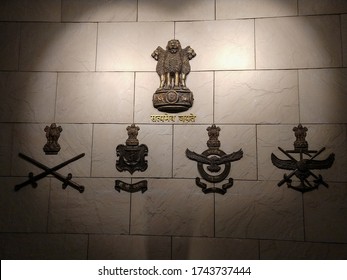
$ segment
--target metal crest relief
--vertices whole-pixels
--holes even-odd
[[[126,141],[126,145],[121,144],[117,146],[116,151],[117,155],[119,158],[116,162],[116,169],[121,172],[126,171],[130,172],[131,175],[136,171],[140,171],[142,172],[146,170],[148,166],[147,160],[145,158],[148,154],[148,147],[143,144],[139,145],[139,141],[137,138],[140,128],[134,124],[127,127],[128,138]],[[135,192],[140,191],[145,192],[147,189],[147,181],[143,181],[133,184],[128,184],[119,180],[115,180],[115,188],[118,192],[122,190],[129,192]]]
[[[46,126],[44,130],[46,133],[47,142],[44,146],[43,149],[46,155],[57,155],[61,148],[58,142],[58,140],[60,136],[60,134],[63,130],[61,126],[58,126],[54,123],[53,122],[50,126]]]
[[[53,175],[55,178],[63,183],[62,186],[64,190],[68,186],[69,186],[77,190],[81,193],[84,192],[85,188],[72,180],[72,174],[70,173],[65,177],[59,173],[57,171],[67,165],[83,157],[86,154],[83,153],[68,160],[63,162],[62,163],[51,168],[26,155],[19,153],[18,156],[23,159],[36,166],[44,170],[44,172],[34,176],[33,171],[28,174],[29,179],[22,183],[15,186],[15,191],[18,191],[25,186],[30,185],[34,188],[38,187],[36,182],[42,179],[49,175]]]
[[[271,158],[272,163],[278,168],[288,170],[292,170],[290,175],[284,174],[283,179],[277,184],[280,186],[286,183],[288,187],[301,192],[307,192],[316,189],[321,185],[328,187],[328,184],[325,182],[320,174],[316,175],[312,170],[327,169],[331,167],[334,161],[335,157],[334,153],[331,153],[325,160],[316,160],[315,158],[319,156],[325,149],[325,146],[319,150],[310,150],[308,147],[308,142],[306,141],[306,137],[308,129],[300,124],[298,126],[293,128],[296,139],[294,143],[294,150],[285,150],[279,147],[277,148],[289,159],[281,159],[272,153]],[[293,184],[293,180],[291,178],[294,176],[299,179],[299,183],[296,185]],[[297,155],[298,159],[293,156]],[[308,180],[313,177],[313,180]]]
[[[220,150],[220,141],[218,140],[220,128],[213,124],[212,126],[207,128],[209,139],[207,142],[208,149],[201,153],[203,154],[198,154],[186,148],[186,155],[188,158],[197,162],[197,167],[200,175],[207,181],[213,183],[218,183],[226,179],[229,175],[231,166],[231,162],[239,160],[243,157],[243,153],[242,149],[236,152],[227,155],[224,151]],[[201,187],[204,193],[216,193],[225,194],[228,188],[230,188],[233,184],[233,179],[229,177],[229,182],[223,185],[221,189],[216,187],[208,188],[206,184],[202,182],[198,176],[196,182],[197,186]],[[225,166],[223,170],[221,166]]]
[[[165,51],[162,47],[158,46],[156,50],[152,53],[152,57],[157,61],[156,71],[159,75],[160,81],[159,87],[153,95],[153,106],[160,111],[171,113],[176,113],[188,110],[193,104],[193,94],[186,85],[186,78],[191,69],[189,60],[193,59],[196,55],[193,49],[189,46],[183,49],[182,48],[179,40],[173,39],[168,42]]]

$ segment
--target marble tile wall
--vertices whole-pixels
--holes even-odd
[[[347,253],[347,172],[347,89],[347,6],[344,0],[197,0],[184,1],[133,0],[0,0],[0,258],[5,259],[288,259],[347,259]],[[159,46],[164,47],[171,38],[179,39],[183,47],[190,45],[198,55],[190,61],[192,71],[187,78],[187,85],[194,94],[194,107],[176,116],[193,114],[197,117],[194,123],[171,122],[153,123],[151,115],[164,114],[153,107],[152,97],[159,84],[155,61],[150,54]],[[282,158],[279,148],[292,149],[295,138],[292,128],[301,122],[308,128],[307,139],[311,149],[327,148],[317,159],[322,159],[335,152],[334,166],[327,170],[314,170],[330,185],[305,194],[277,185],[287,170],[276,169],[271,162],[271,152]],[[184,153],[187,148],[198,153],[206,151],[208,136],[206,128],[215,122],[220,128],[221,149],[228,154],[243,149],[243,158],[231,164],[230,177],[234,179],[234,184],[225,195],[203,193],[195,183],[195,178],[200,177],[196,162],[189,160]],[[148,169],[143,172],[120,172],[115,168],[117,145],[124,144],[128,136],[125,128],[135,122],[140,128],[138,136],[140,143],[148,146]],[[14,186],[28,179],[29,171],[38,174],[42,171],[17,156],[22,152],[51,168],[83,152],[84,157],[58,171],[65,176],[72,172],[73,180],[86,187],[82,194],[71,188],[63,189],[61,183],[51,175],[39,181],[36,189],[28,186],[15,193]],[[59,141],[62,150],[55,156],[46,156],[42,149],[46,141],[44,127],[54,122],[63,127]],[[116,179],[129,183],[148,180],[148,190],[143,193],[117,192],[114,188]],[[214,185],[220,188],[224,181]]]

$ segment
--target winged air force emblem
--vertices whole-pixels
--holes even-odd
[[[294,143],[294,150],[285,150],[279,147],[278,149],[289,158],[287,159],[281,159],[272,153],[271,158],[272,163],[278,168],[292,171],[287,175],[285,173],[282,180],[278,182],[278,186],[282,186],[285,182],[288,187],[303,193],[309,191],[316,189],[321,185],[328,187],[328,184],[325,182],[320,174],[316,175],[312,170],[318,170],[327,169],[331,167],[336,156],[332,153],[324,160],[319,160],[315,159],[326,149],[322,148],[319,150],[309,150],[307,141],[306,140],[307,131],[308,129],[300,124],[298,126],[293,128],[296,139]],[[300,182],[294,186],[292,178],[294,175]],[[297,155],[298,159],[292,155]]]
[[[227,154],[223,151],[219,149],[220,145],[220,141],[218,139],[220,128],[215,126],[215,124],[211,125],[213,126],[207,128],[209,139],[207,142],[209,149],[205,150],[202,154],[198,154],[186,148],[186,156],[190,159],[196,161],[199,173],[206,181],[213,183],[218,183],[224,180],[229,175],[230,171],[230,163],[239,160],[243,157],[243,153],[242,149],[236,152],[229,154]],[[215,187],[207,188],[207,185],[201,181],[198,176],[196,179],[196,184],[201,188],[204,193],[216,193],[225,194],[228,188],[230,188],[233,184],[233,179],[229,177],[229,182],[225,184],[220,188]]]

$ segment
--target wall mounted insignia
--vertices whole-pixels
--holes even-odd
[[[133,124],[127,127],[128,138],[126,141],[126,145],[121,144],[117,146],[116,151],[119,158],[116,162],[116,167],[119,172],[128,171],[131,175],[136,171],[140,171],[142,172],[146,170],[148,166],[147,160],[145,158],[148,154],[148,147],[143,144],[139,145],[139,142],[137,138],[138,132],[141,129]],[[128,192],[132,192],[141,191],[143,192],[147,190],[147,181],[142,181],[138,183],[134,184],[128,184],[123,182],[119,180],[116,180],[116,185],[115,187],[117,191],[123,190]]]
[[[44,146],[43,149],[46,155],[57,155],[61,148],[58,142],[58,140],[63,129],[62,130],[61,126],[58,126],[54,123],[53,122],[50,126],[46,126],[44,130],[46,133],[47,142]]]
[[[116,180],[115,183],[115,189],[119,192],[121,191],[119,190],[124,190],[124,191],[132,193],[140,191],[143,193],[147,190],[147,181],[145,180],[143,180],[133,184],[129,184],[124,182],[120,180]]]
[[[290,159],[280,159],[272,153],[271,158],[272,163],[278,168],[293,171],[288,175],[284,173],[283,179],[277,184],[280,186],[286,183],[288,187],[303,193],[309,191],[316,189],[321,185],[328,187],[328,184],[325,182],[320,174],[316,175],[310,170],[319,169],[327,169],[331,167],[336,156],[332,153],[324,160],[316,160],[314,159],[325,150],[325,146],[318,151],[316,150],[309,150],[307,140],[306,142],[306,137],[308,129],[300,124],[298,126],[293,128],[296,139],[294,143],[294,150],[285,150],[279,147],[277,148]],[[297,185],[293,185],[291,178],[295,175],[299,179],[300,183]],[[299,159],[296,159],[292,154],[298,155]],[[311,176],[314,181],[308,181]]]
[[[71,186],[73,188],[77,190],[81,193],[84,191],[84,187],[71,180],[72,179],[72,175],[70,172],[66,178],[57,171],[67,165],[83,157],[85,154],[83,153],[64,162],[52,168],[50,168],[32,158],[21,153],[19,153],[18,156],[36,166],[44,170],[45,171],[35,176],[31,171],[28,176],[29,178],[28,180],[22,183],[15,186],[15,191],[19,190],[25,186],[30,184],[33,188],[37,187],[37,181],[49,175],[53,175],[54,177],[62,182],[63,189],[66,189],[67,186]]]
[[[209,139],[207,142],[208,149],[203,152],[202,154],[198,154],[186,148],[186,156],[192,160],[197,161],[197,167],[200,175],[207,181],[213,183],[217,183],[223,181],[229,175],[230,171],[231,162],[239,160],[243,157],[243,153],[242,149],[236,152],[227,155],[224,151],[220,150],[220,141],[218,140],[220,128],[213,124],[212,126],[207,128]],[[223,185],[222,189],[214,187],[210,188],[197,177],[196,182],[197,186],[201,187],[204,193],[216,193],[225,194],[228,188],[230,188],[233,184],[233,179],[229,177],[229,182]],[[224,169],[221,168],[220,165],[224,165]],[[207,164],[206,168],[203,167]]]
[[[157,62],[156,70],[160,78],[160,84],[153,96],[153,106],[160,111],[171,113],[175,113],[188,110],[193,105],[193,94],[186,85],[186,78],[190,71],[190,66],[189,61],[196,56],[196,54],[193,49],[189,46],[183,49],[182,48],[179,40],[173,39],[168,42],[165,50],[159,46],[157,48],[152,54],[152,56]]]

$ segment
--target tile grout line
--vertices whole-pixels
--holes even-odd
[[[298,120],[300,125],[301,122],[301,115],[300,100],[300,75],[299,71],[301,70],[297,69],[296,72],[297,70],[297,83],[298,91],[297,95],[298,99]]]
[[[99,37],[98,39],[99,33],[99,23],[95,23],[97,24],[96,27],[96,42],[95,47],[96,45],[95,52],[95,66],[94,68],[96,73],[97,71],[97,65],[98,51],[98,47]]]
[[[301,194],[302,198],[302,207],[303,223],[303,233],[304,237],[303,235],[304,239],[303,242],[306,242],[306,237],[305,222],[305,208],[304,197],[304,193]]]
[[[19,25],[18,36],[19,36],[18,49],[18,56],[17,71],[14,72],[21,72],[20,69],[21,52],[22,42],[22,24],[20,21]]]
[[[48,201],[47,218],[46,233],[49,233],[49,224],[50,208],[51,197],[52,183],[52,178],[49,178],[49,188]]]
[[[90,172],[89,177],[92,178],[93,178],[92,176],[93,172],[92,174],[93,168],[93,157],[94,141],[94,136],[95,128],[95,124],[92,124],[92,132],[91,147],[90,152],[91,156],[90,163]]]
[[[57,105],[58,95],[58,90],[59,80],[58,82],[59,78],[59,74],[57,71],[56,76],[56,82],[55,97],[54,107],[53,118],[53,122],[56,122]]]
[[[344,67],[344,53],[343,48],[344,50],[343,45],[344,45],[343,42],[343,35],[342,28],[343,30],[342,21],[342,15],[340,14],[339,16],[340,30],[341,47],[341,67]]]
[[[253,38],[254,42],[253,41],[254,45],[254,70],[257,70],[256,54],[256,20],[254,17],[254,23],[253,28],[254,34]]]
[[[216,71],[213,71],[213,84],[212,82],[213,90],[213,99],[212,114],[212,123],[215,123],[215,105],[216,107],[215,102],[215,96],[216,88],[215,90],[216,84]]]
[[[136,72],[133,72],[133,76],[134,74],[133,79],[134,83],[133,88],[133,106],[132,111],[133,109],[132,116],[132,123],[135,123],[135,113],[136,97],[136,76],[137,78]]]

